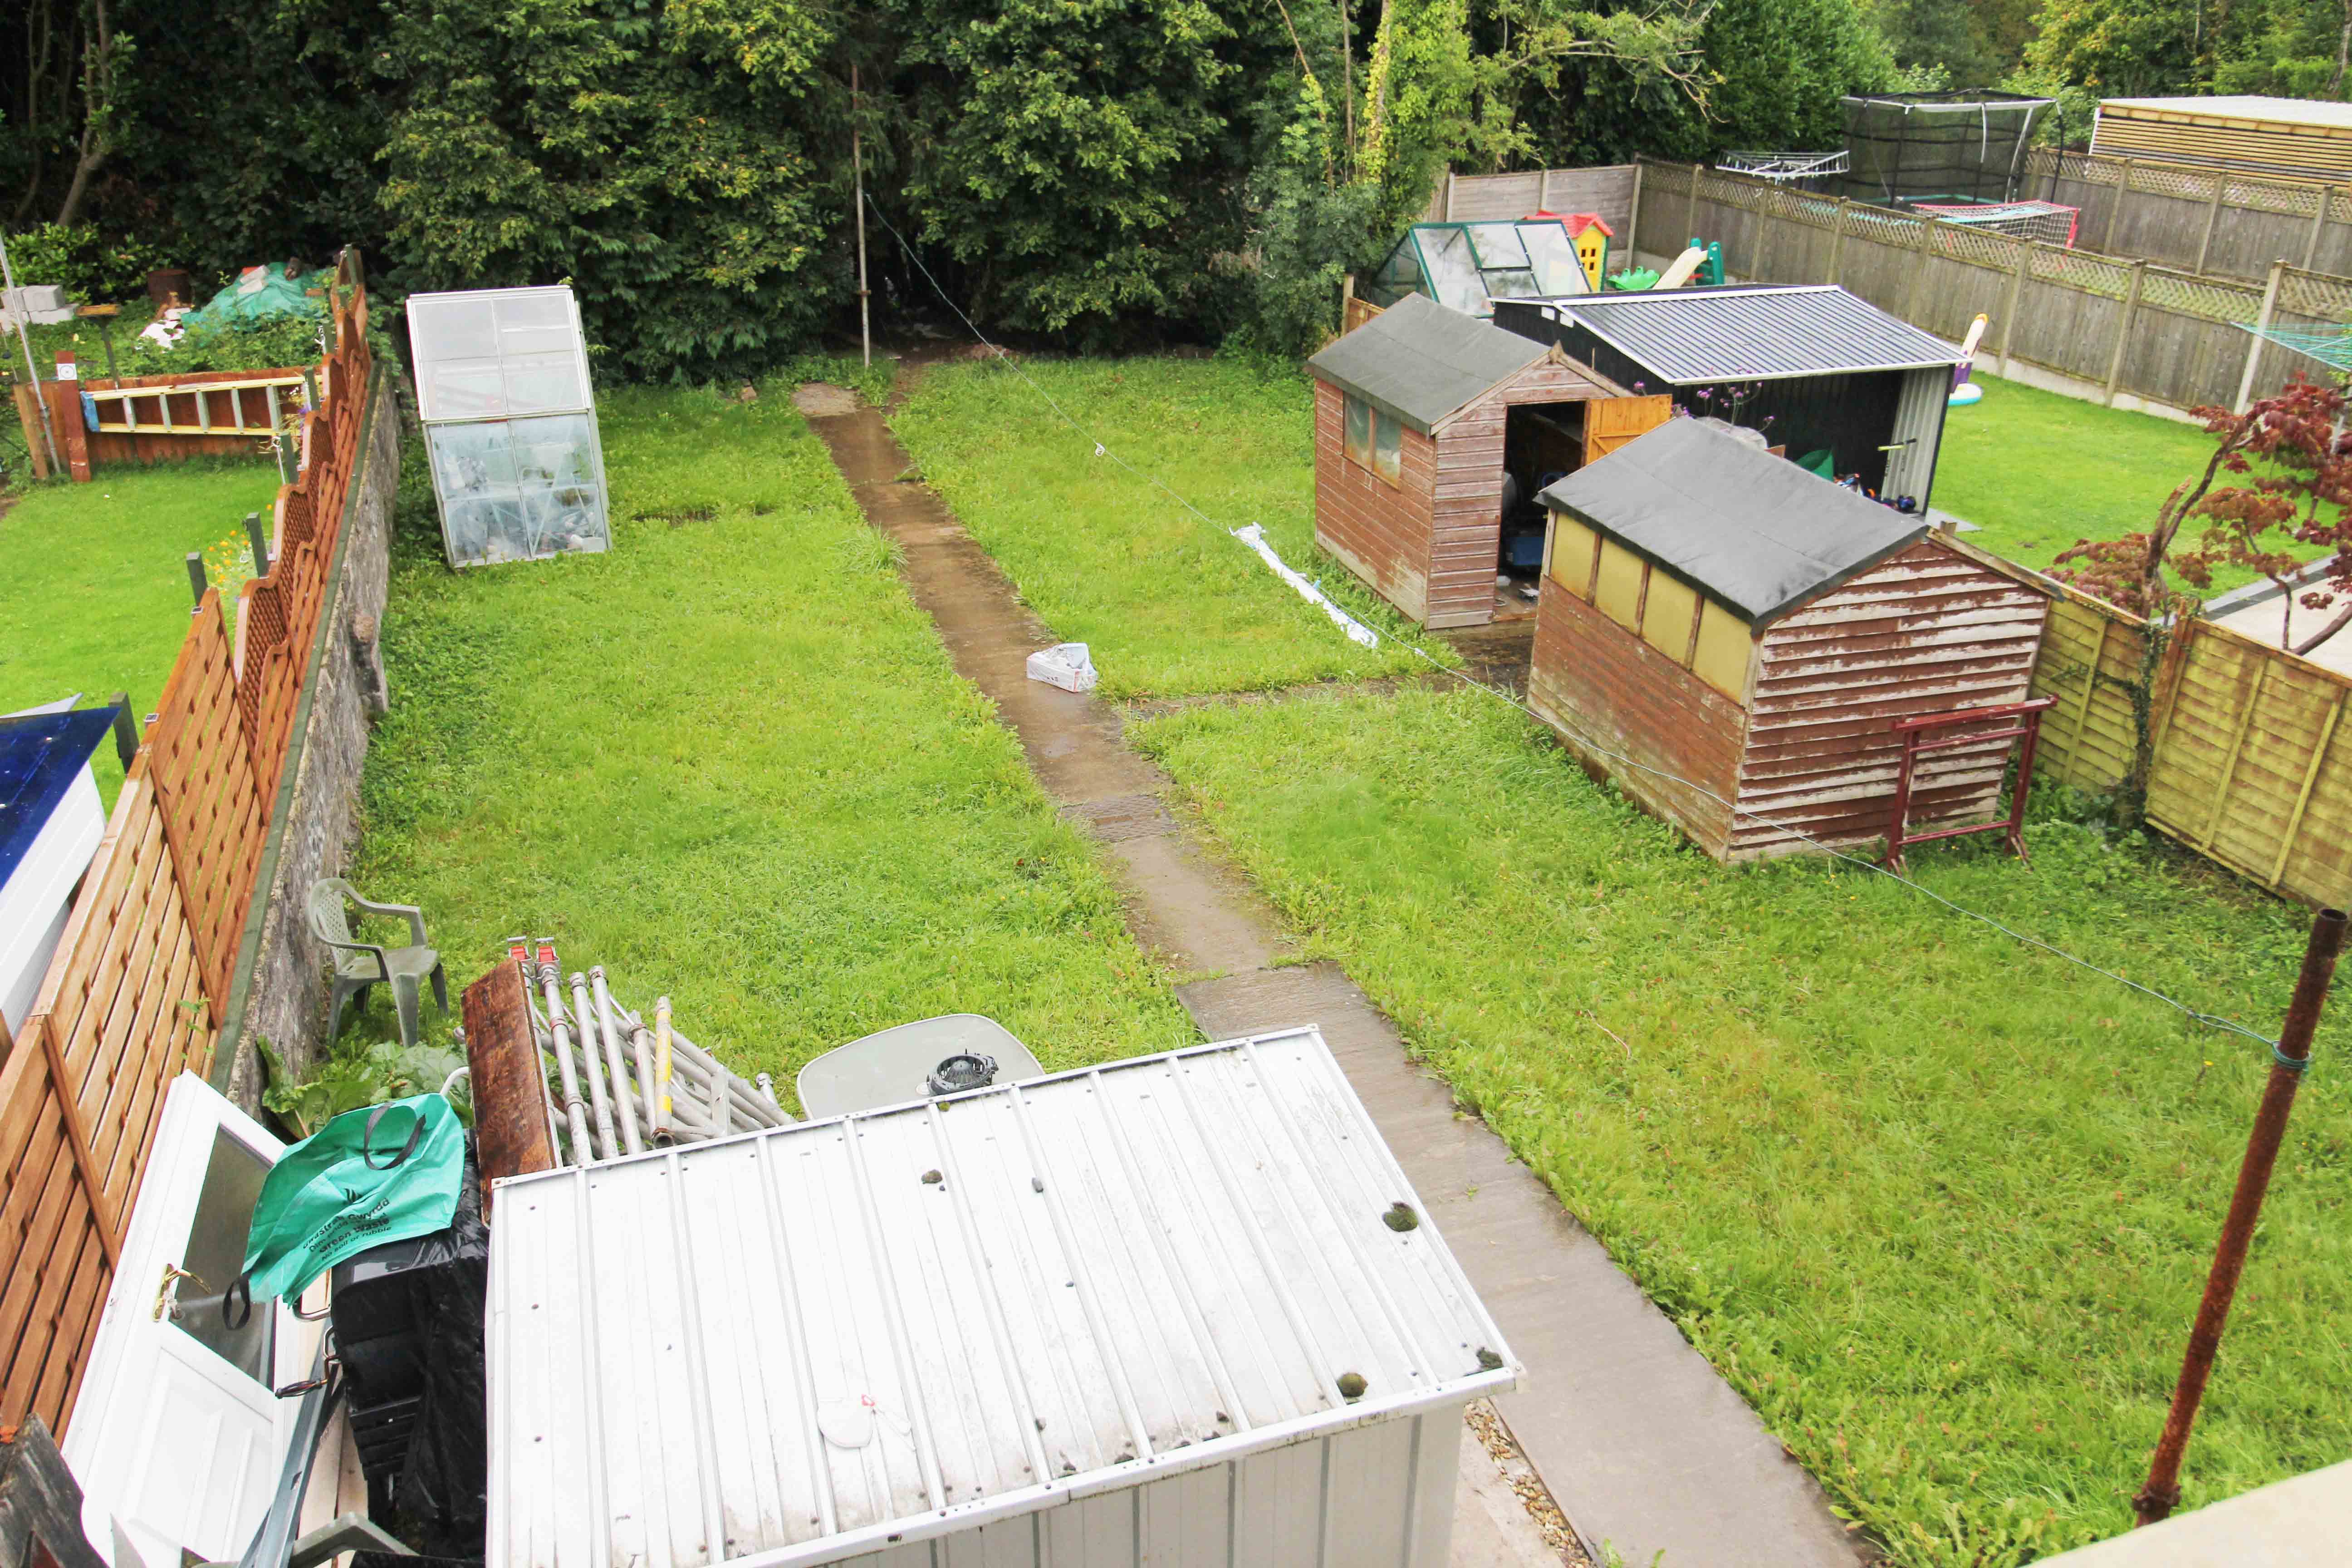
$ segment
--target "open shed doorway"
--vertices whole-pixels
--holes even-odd
[[[1588,402],[1513,405],[1505,413],[1501,521],[1496,565],[1496,620],[1533,616],[1539,591],[1546,529],[1545,509],[1537,499],[1542,489],[1582,467],[1586,450]]]

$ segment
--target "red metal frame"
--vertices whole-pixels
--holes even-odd
[[[1885,853],[1881,864],[1898,874],[1905,869],[1904,851],[1913,845],[1986,832],[2002,831],[2009,848],[2030,868],[2021,831],[2027,804],[2041,717],[2057,700],[2050,696],[2018,704],[1978,708],[1896,720],[1892,726],[1902,740],[1903,748]],[[2022,736],[2017,779],[2008,816],[1991,822],[1916,834],[1906,831],[1916,763],[1921,752]],[[1927,738],[1932,732],[2014,720],[2007,728]]]

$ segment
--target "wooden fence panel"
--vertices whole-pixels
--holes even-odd
[[[223,623],[218,592],[209,591],[193,620],[187,638],[167,682],[149,739],[150,764],[174,872],[196,937],[197,958],[215,1025],[220,1003],[226,998],[266,828],[266,816],[236,693],[231,642]]]
[[[2339,905],[2352,896],[2352,837],[2346,832],[2352,801],[2352,747],[2336,739],[2351,679],[2223,628],[2200,621],[2183,634],[2189,639],[2166,711],[2159,717],[2147,816],[2151,825],[2274,891]]]
[[[2032,696],[2058,699],[2042,721],[2036,762],[2042,777],[2095,794],[2103,794],[2121,784],[2130,773],[2137,735],[2130,692],[2138,677],[2146,631],[2145,623],[2068,589],[2053,602],[2032,682]]]
[[[237,637],[228,635],[218,594],[208,594],[192,621],[141,753],[134,759],[21,1037],[0,1070],[0,1424],[4,1427],[37,1413],[61,1434],[69,1415],[168,1085],[182,1070],[207,1070],[255,888],[270,801],[296,739],[292,727],[311,642],[324,611],[341,510],[361,462],[369,365],[356,259],[349,254],[332,306],[337,350],[320,371],[330,403],[304,419],[302,476],[279,495],[278,552],[268,578],[245,590]]]

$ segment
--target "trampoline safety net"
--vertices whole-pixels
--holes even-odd
[[[1881,205],[1910,199],[2007,202],[2013,198],[2033,133],[2051,100],[1990,91],[1959,91],[1843,97],[1849,166],[1837,185],[1838,194]]]

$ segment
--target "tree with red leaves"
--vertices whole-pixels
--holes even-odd
[[[2193,410],[2218,445],[2201,473],[2174,489],[2151,529],[2105,542],[2081,541],[2059,555],[2053,575],[2151,621],[2194,602],[2193,596],[2176,593],[2166,580],[2166,567],[2191,589],[2209,589],[2215,568],[2227,564],[2258,572],[2282,589],[2282,647],[2304,656],[2352,625],[2352,432],[2346,429],[2347,405],[2344,392],[2297,381],[2238,415],[2212,405]],[[2294,606],[2326,612],[2342,600],[2344,608],[2299,641],[2288,641]],[[2312,545],[2334,552],[2321,581],[2296,594],[2294,583]],[[2181,535],[2193,520],[2206,524],[2193,547],[2181,548]]]

